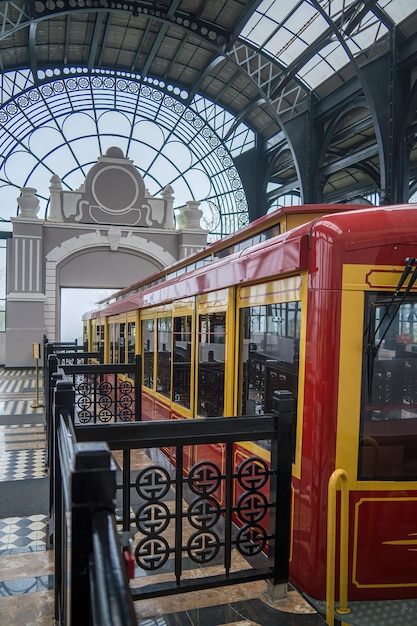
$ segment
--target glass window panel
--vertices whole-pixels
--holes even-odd
[[[126,362],[126,338],[125,340],[126,324],[124,323],[120,323],[119,326],[119,343],[118,348],[119,360],[118,362],[122,364]]]
[[[143,352],[142,350],[143,358],[143,385],[153,390],[154,384],[154,335],[155,337],[154,328],[154,320],[144,320],[142,324]]]
[[[191,370],[192,336],[192,318],[189,314],[188,316],[175,317],[173,321],[173,398],[176,403],[186,408],[190,409],[190,392]]]
[[[128,363],[134,363],[135,352],[136,338],[136,322],[129,322],[127,326],[128,326],[128,333],[127,337],[128,349]]]
[[[119,360],[119,324],[111,323],[109,326],[109,357],[110,363],[118,364]]]
[[[397,25],[399,23],[406,18],[414,12],[416,8],[415,0],[380,0],[378,3]]]
[[[224,415],[224,393],[225,357],[226,312],[199,315],[198,352],[198,404],[197,411],[199,415],[215,417]]]
[[[373,294],[368,297],[365,324],[367,331],[363,364],[362,409],[359,450],[359,478],[364,480],[417,479],[417,296],[407,296],[402,304],[390,304],[390,296]]]
[[[157,319],[157,391],[163,395],[169,398],[171,389],[171,352],[172,330],[172,319],[167,317]]]
[[[239,378],[241,386],[239,390],[240,406],[239,412],[243,415],[248,415],[268,413],[273,409],[273,398],[275,390],[288,390],[294,395],[296,408],[296,400],[298,393],[298,375],[301,308],[301,302],[292,302],[250,307],[241,310],[240,364],[241,370]]]

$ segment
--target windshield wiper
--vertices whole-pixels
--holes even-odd
[[[416,258],[411,257],[406,259],[406,265],[393,294],[390,301],[386,307],[384,313],[369,339],[366,349],[367,353],[368,394],[368,400],[371,399],[372,386],[373,380],[374,362],[380,348],[397,314],[417,279],[417,264],[406,288],[402,294],[400,299],[398,300],[402,288],[411,271],[413,266],[416,262]],[[383,334],[376,345],[376,337],[379,330],[390,315],[391,310],[395,305],[395,311],[385,328]],[[374,313],[367,327],[367,333],[371,332],[371,323],[375,321]]]

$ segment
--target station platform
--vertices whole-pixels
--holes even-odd
[[[44,407],[36,407],[36,386],[35,369],[12,370],[0,368],[0,624],[50,626],[54,624],[54,550],[47,548],[47,528],[49,500],[49,484],[45,465],[46,444]],[[290,590],[286,599],[274,603],[268,599],[266,582],[257,582],[216,589],[136,602],[137,626],[324,626],[325,622],[318,612],[294,590]],[[40,376],[40,388],[44,384]]]

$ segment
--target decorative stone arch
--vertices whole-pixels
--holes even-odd
[[[155,271],[176,261],[173,255],[157,243],[153,243],[146,239],[137,237],[127,232],[127,236],[122,239],[123,243],[118,243],[116,250],[114,241],[116,238],[120,239],[124,229],[118,229],[112,228],[106,234],[99,230],[74,237],[57,246],[46,255],[45,264],[45,305],[44,314],[46,334],[51,341],[58,340],[59,334],[60,305],[58,301],[61,285],[58,275],[60,266],[67,261],[87,252],[87,253],[98,249],[103,250],[109,249],[109,245],[113,247],[114,260],[116,264],[122,263],[125,252],[132,252],[136,258],[148,258],[155,266]],[[141,278],[138,272],[136,280]],[[128,285],[134,280],[127,280]]]
[[[207,242],[207,232],[199,226],[202,212],[198,207],[199,202],[192,200],[176,210],[176,225],[174,224],[173,189],[169,184],[158,197],[150,196],[138,171],[118,148],[110,148],[89,171],[83,185],[75,191],[63,190],[61,180],[55,175],[51,177],[49,215],[46,221],[38,219],[39,202],[34,188],[22,188],[18,202],[20,211],[17,217],[11,219],[13,226],[12,238],[7,241],[7,256],[6,331],[0,341],[0,359],[3,354],[6,367],[33,367],[33,344],[42,343],[45,333],[50,341],[60,340],[59,323],[61,316],[59,295],[61,287],[100,288],[104,284],[93,278],[104,274],[108,280],[107,287],[117,290],[140,280],[205,246]]]

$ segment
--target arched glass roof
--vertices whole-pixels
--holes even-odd
[[[377,136],[368,107],[364,69],[370,62],[395,49],[395,61],[409,67],[417,48],[417,0],[134,0],[121,3],[116,0],[7,0],[0,3],[0,218],[7,219],[16,212],[16,195],[23,184],[38,188],[42,207],[47,212],[49,180],[53,173],[61,176],[65,189],[80,186],[89,168],[110,145],[118,145],[139,169],[151,194],[157,194],[168,184],[173,185],[177,207],[189,199],[203,200],[204,217],[214,239],[228,233],[249,221],[248,204],[237,163],[250,152],[276,153],[265,172],[256,172],[264,183],[284,188],[289,194],[298,193],[296,160],[284,126],[346,85],[357,84],[356,92],[365,94],[364,119],[341,123],[326,166],[333,171],[340,147],[349,155],[349,176],[332,176],[326,187],[337,195],[345,186],[359,184],[353,147],[345,141],[348,126],[358,136],[358,149],[369,153],[369,167],[362,168],[363,177],[379,169],[379,157],[370,142]],[[411,148],[416,163],[417,149]]]
[[[179,91],[155,80],[142,82],[134,76],[121,75],[115,76],[109,72],[95,72],[91,74],[78,68],[69,68],[59,76],[43,76],[44,83],[36,85],[31,82],[30,72],[11,72],[3,76],[3,90],[16,95],[0,109],[0,148],[5,158],[0,165],[0,192],[3,198],[2,218],[15,214],[16,200],[22,185],[37,188],[42,209],[47,217],[50,178],[55,174],[61,178],[64,189],[76,189],[82,184],[90,166],[111,146],[118,145],[138,168],[151,195],[158,195],[168,183],[174,188],[175,206],[183,206],[187,200],[202,200],[203,224],[210,232],[213,239],[233,231],[248,223],[247,205],[241,182],[233,161],[235,156],[254,146],[254,133],[244,124],[237,125],[228,135],[235,118],[221,107],[197,94],[187,108],[179,98]]]

